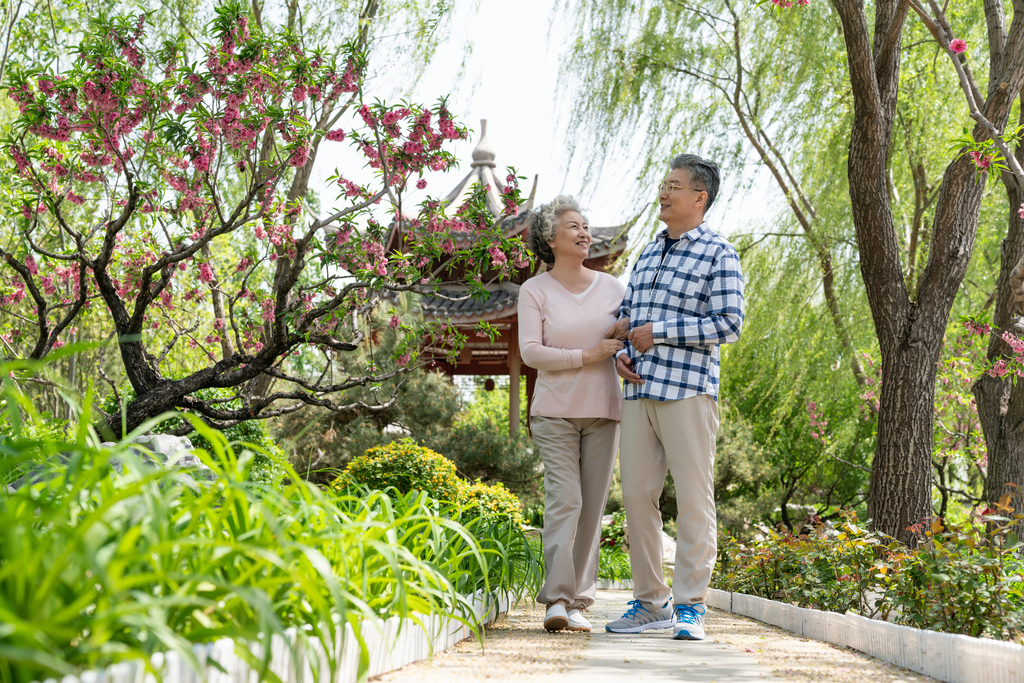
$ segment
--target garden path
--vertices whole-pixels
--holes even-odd
[[[664,630],[632,635],[606,634],[603,629],[604,622],[620,616],[631,596],[628,591],[599,591],[596,603],[588,615],[595,628],[594,633],[546,633],[542,627],[543,610],[538,605],[522,604],[512,610],[504,620],[488,629],[483,648],[474,640],[467,640],[428,661],[420,662],[375,679],[386,683],[470,683],[502,681],[584,683],[734,682],[738,683],[767,680],[795,682],[820,681],[864,682],[887,681],[921,682],[931,680],[852,650],[810,640],[753,620],[711,609],[708,618],[709,639],[701,643],[672,641]]]

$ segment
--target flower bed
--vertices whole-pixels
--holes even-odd
[[[346,632],[352,633],[358,652],[358,674],[370,670],[362,623],[434,616],[475,627],[480,621],[474,595],[508,594],[514,599],[536,589],[542,571],[517,522],[509,514],[463,514],[466,508],[416,491],[402,496],[363,489],[344,493],[319,490],[291,472],[285,482],[273,488],[248,481],[253,455],[250,451],[234,452],[219,433],[194,422],[214,451],[196,453],[216,477],[198,485],[179,470],[155,468],[139,461],[125,444],[104,448],[88,428],[88,412],[70,441],[21,439],[18,432],[3,443],[5,465],[44,461],[61,453],[63,459],[15,493],[0,493],[0,656],[0,679],[29,681],[133,660],[153,669],[155,661],[166,656],[197,672],[206,668],[198,653],[224,638],[244,645],[242,661],[261,679],[268,677],[275,642],[293,653],[318,651],[320,657],[306,660],[313,671],[338,670]],[[5,406],[18,405],[18,399],[8,387]]]
[[[1005,506],[996,514],[979,515],[974,523],[945,527],[939,522],[918,529],[921,542],[912,550],[859,524],[852,513],[847,513],[834,536],[821,525],[813,535],[798,536],[770,531],[752,545],[742,545],[729,536],[720,536],[718,561],[712,583],[714,588],[837,613],[852,611],[863,616],[936,631],[1021,642],[1024,635],[1024,567],[1019,556],[1021,545],[1011,526],[1020,518]]]

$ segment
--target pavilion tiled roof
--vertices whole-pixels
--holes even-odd
[[[519,285],[508,282],[487,285],[489,296],[485,299],[470,297],[468,286],[452,285],[440,287],[437,292],[443,296],[424,296],[421,301],[421,310],[427,320],[449,320],[455,324],[492,320],[515,314],[517,307],[519,291]]]

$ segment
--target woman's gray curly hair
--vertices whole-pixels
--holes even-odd
[[[581,214],[585,222],[589,223],[588,219],[584,216],[578,203],[571,195],[559,195],[550,202],[542,205],[531,213],[529,220],[529,248],[536,256],[549,265],[553,265],[555,261],[555,256],[548,242],[554,240],[559,218],[568,211],[574,211]]]

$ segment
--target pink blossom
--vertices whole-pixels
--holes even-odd
[[[31,275],[35,276],[38,275],[38,267],[33,256],[30,255],[25,258],[25,265]]]
[[[275,317],[276,305],[273,299],[265,299],[261,304],[263,310],[261,316],[264,321],[269,322],[273,321]]]
[[[196,170],[202,173],[208,171],[210,164],[210,159],[208,155],[204,154],[201,154],[193,159],[193,165]]]
[[[330,141],[344,141],[345,135],[343,129],[339,128],[327,132],[326,139]]]
[[[1003,378],[1009,371],[1006,361],[1000,358],[988,372],[989,376]]]
[[[411,358],[409,353],[403,355],[398,358],[397,362],[399,366],[407,366]]]
[[[967,43],[963,40],[958,38],[951,41],[949,45],[949,49],[956,54],[962,54],[966,51],[967,47]]]
[[[399,327],[401,323],[400,317],[396,315],[392,315],[389,322],[389,329],[395,329]]]
[[[420,190],[425,189],[427,185],[427,181],[425,179],[421,178],[417,181],[416,186],[416,188]]]
[[[211,267],[208,263],[204,263],[199,266],[199,279],[206,284],[212,284],[214,280],[214,273]]]
[[[289,165],[296,168],[305,166],[308,160],[309,148],[307,145],[303,144],[295,148],[292,156],[289,161]]]
[[[988,170],[992,162],[992,155],[984,155],[981,153],[973,150],[970,154],[972,161],[976,167],[984,171]]]
[[[1003,333],[1002,338],[1013,349],[1014,353],[1019,354],[1024,353],[1024,340],[1022,340],[1007,331]]]
[[[1024,204],[1022,204],[1018,210],[1018,213],[1021,218],[1024,218]]]

